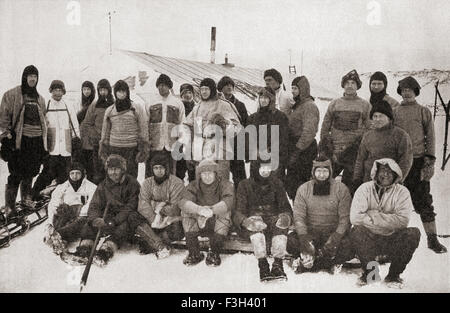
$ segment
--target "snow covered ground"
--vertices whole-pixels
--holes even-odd
[[[175,250],[171,257],[158,261],[154,255],[139,255],[137,250],[128,247],[118,252],[107,267],[103,268],[92,266],[85,292],[196,292],[200,293],[223,292],[344,292],[450,292],[450,254],[437,255],[427,248],[425,235],[418,215],[412,212],[410,226],[418,227],[422,233],[421,242],[411,262],[402,276],[406,282],[403,290],[388,289],[382,282],[361,288],[356,287],[356,282],[361,270],[343,272],[334,276],[324,273],[296,275],[286,262],[285,268],[289,281],[265,284],[259,282],[257,262],[253,255],[239,254],[223,255],[223,264],[217,268],[207,267],[204,263],[188,268],[181,263],[187,251]],[[61,261],[42,241],[44,225],[40,225],[22,237],[13,240],[8,248],[0,249],[0,292],[78,292],[80,279],[84,267],[72,267]],[[432,190],[437,216],[438,233],[443,234],[450,234],[450,194],[450,163],[445,172],[441,171],[443,135],[444,131],[444,117],[440,116],[435,121],[438,154],[436,173],[432,181]],[[3,203],[4,191],[8,171],[4,162],[0,160],[0,203]],[[319,107],[322,118],[326,110],[327,102],[319,102]],[[381,267],[381,278],[387,274],[388,266]],[[450,238],[439,240],[449,248]],[[143,180],[143,168],[141,163],[139,181]]]

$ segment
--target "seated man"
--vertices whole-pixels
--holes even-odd
[[[91,182],[85,177],[86,173],[81,163],[73,162],[69,169],[69,177],[67,181],[62,184],[58,185],[51,195],[51,199],[48,205],[48,219],[47,232],[44,240],[48,245],[52,247],[55,253],[60,254],[65,250],[67,242],[71,242],[77,240],[80,236],[82,228],[86,220],[88,208],[97,186]]]
[[[138,226],[135,233],[140,236],[147,245],[147,249],[156,251],[157,258],[163,258],[169,256],[170,253],[169,246],[172,241],[181,240],[184,236],[183,229],[181,223],[181,214],[178,205],[184,190],[184,185],[181,179],[175,176],[170,174],[170,165],[168,157],[163,154],[156,154],[150,162],[152,175],[144,181],[140,191],[138,208],[138,212],[146,219],[146,222]],[[144,251],[141,250],[142,254],[146,252],[144,248]]]
[[[190,183],[186,188],[179,204],[183,218],[182,222],[185,233],[187,247],[189,252],[187,257],[182,261],[186,265],[195,265],[202,261],[204,257],[200,251],[200,247],[198,238],[199,234],[209,237],[210,248],[206,260],[206,264],[210,266],[219,266],[221,263],[220,252],[231,225],[231,211],[234,205],[234,187],[232,183],[226,180],[222,180],[218,174],[218,166],[214,161],[206,159],[201,161],[196,170],[196,180]]]
[[[101,229],[104,235],[110,235],[105,241],[97,253],[97,257],[101,264],[105,264],[111,259],[122,243],[131,238],[135,231],[137,226],[145,220],[137,211],[140,188],[139,184],[135,178],[126,173],[126,160],[122,157],[118,155],[112,154],[107,159],[105,163],[106,177],[98,186],[89,205],[87,221],[82,230],[81,236],[82,240],[80,245],[77,249],[77,255],[84,257],[88,257],[92,248],[97,231]]]
[[[296,232],[290,234],[288,241],[288,252],[297,258],[295,265],[297,274],[307,271],[329,270],[333,274],[340,271],[343,263],[353,258],[354,254],[346,234],[350,228],[349,214],[351,202],[350,193],[346,185],[333,179],[331,160],[324,156],[320,156],[313,162],[312,179],[299,187],[297,191],[294,203],[293,214]]]
[[[359,280],[358,284],[363,285],[370,283],[369,270],[372,266],[370,262],[375,261],[376,255],[386,255],[391,261],[389,272],[385,279],[389,287],[401,288],[403,283],[400,274],[405,270],[406,266],[410,261],[420,241],[420,232],[418,228],[408,228],[409,216],[413,209],[412,201],[408,189],[399,183],[402,179],[402,173],[400,168],[394,160],[387,158],[375,160],[371,173],[372,181],[364,183],[356,190],[351,207],[350,219],[354,227],[351,232],[350,238],[363,267],[363,273]]]
[[[243,180],[239,185],[237,192],[236,210],[233,216],[234,223],[237,227],[240,236],[251,240],[255,256],[258,260],[261,281],[266,281],[276,279],[285,279],[287,278],[283,268],[283,258],[286,253],[287,235],[289,226],[291,222],[291,207],[288,200],[287,195],[282,183],[275,175],[272,171],[271,165],[260,160],[251,161],[250,178]],[[270,271],[267,256],[266,238],[271,244],[271,253],[274,258],[274,262]]]

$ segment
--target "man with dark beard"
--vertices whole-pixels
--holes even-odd
[[[266,163],[260,160],[256,160],[251,162],[250,178],[243,180],[239,185],[237,192],[236,210],[233,215],[233,221],[237,228],[240,236],[250,240],[253,246],[254,254],[258,261],[261,282],[276,279],[286,279],[286,275],[283,268],[283,258],[286,252],[287,236],[291,219],[291,208],[285,190],[281,181],[273,175],[270,162]],[[267,252],[266,239],[271,241],[271,253],[274,258],[271,271],[267,259]]]
[[[152,159],[150,163],[153,174],[143,182],[139,197],[138,212],[145,218],[145,222],[137,227],[136,234],[141,237],[149,249],[155,251],[158,259],[167,257],[170,253],[170,242],[183,239],[184,234],[181,222],[181,215],[178,203],[181,199],[184,188],[183,181],[170,173],[169,157],[163,154],[157,154]],[[141,249],[141,254],[146,252]]]
[[[31,187],[33,177],[38,174],[44,157],[47,153],[47,127],[45,101],[43,97],[39,95],[36,89],[39,76],[37,68],[32,65],[25,67],[22,76],[22,84],[6,92],[3,96],[0,106],[0,139],[2,142],[2,157],[8,164],[9,174],[7,184],[5,188],[5,214],[6,218],[11,217],[16,214],[16,199],[20,185],[22,201],[31,198]],[[8,145],[11,149],[5,149]]]
[[[400,105],[398,101],[391,97],[386,93],[387,87],[387,78],[385,74],[381,72],[377,71],[370,78],[370,84],[369,82],[371,96],[370,97],[370,103],[373,105],[378,102],[382,100],[388,102],[393,110]]]
[[[89,81],[85,81],[82,85],[81,92],[82,90],[82,96],[81,100],[80,109],[77,114],[77,118],[80,126],[80,135],[82,143],[81,156],[80,162],[81,162],[86,170],[87,175],[88,179],[92,180],[93,176],[93,165],[92,158],[93,148],[89,141],[82,123],[84,120],[88,109],[91,104],[94,100],[95,96],[95,88],[93,83]]]
[[[129,87],[125,81],[119,79],[114,86],[115,105],[108,107],[105,112],[100,144],[99,155],[103,163],[110,154],[119,154],[127,160],[127,173],[137,178],[138,172],[138,164],[146,161],[149,154],[149,144],[147,126],[144,111],[142,107],[134,104],[130,99],[130,92]]]

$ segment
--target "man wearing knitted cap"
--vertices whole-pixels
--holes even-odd
[[[364,182],[371,181],[370,173],[374,160],[385,158],[390,158],[396,161],[400,167],[404,177],[406,177],[412,165],[413,160],[412,145],[409,135],[402,129],[394,125],[394,121],[393,112],[390,104],[386,100],[381,100],[373,105],[370,114],[373,124],[374,129],[370,130],[364,134],[359,149],[354,169],[353,182],[353,192]]]
[[[169,172],[169,165],[170,159],[164,155],[155,155],[151,161],[153,175],[145,180],[142,185],[139,197],[138,211],[147,221],[136,228],[136,233],[142,240],[141,253],[145,253],[149,251],[155,251],[157,258],[163,258],[169,256],[170,252],[170,245],[172,241],[181,240],[184,236],[183,229],[181,223],[181,214],[178,204],[181,199],[184,188],[183,181]]]
[[[236,209],[233,213],[233,220],[240,236],[251,241],[254,250],[254,254],[258,261],[261,282],[270,280],[287,278],[283,268],[283,258],[286,253],[287,236],[292,217],[292,211],[283,184],[278,178],[274,176],[270,165],[270,161],[253,160],[250,166],[250,178],[243,180],[239,185],[236,196]],[[271,242],[271,253],[274,260],[271,271],[267,259],[267,249],[266,240]]]
[[[353,168],[356,158],[359,145],[363,135],[371,127],[370,116],[369,118],[371,107],[370,103],[364,100],[357,95],[357,90],[361,88],[362,83],[356,70],[352,70],[343,77],[341,82],[341,86],[344,90],[343,97],[333,100],[329,105],[321,126],[321,146],[331,146],[329,157],[333,160],[333,174],[336,178],[343,170],[342,178],[342,182],[351,187],[353,175]],[[340,157],[345,154],[345,158]]]
[[[101,182],[105,177],[104,165],[99,155],[99,144],[101,137],[102,129],[106,108],[114,104],[114,99],[111,86],[107,79],[101,79],[97,85],[97,91],[98,95],[97,100],[90,105],[86,113],[86,115],[81,127],[85,132],[86,139],[93,146],[93,157],[92,159],[94,172],[93,182],[97,184]]]
[[[231,213],[234,206],[235,196],[233,184],[227,180],[221,178],[218,174],[218,166],[214,161],[206,159],[200,162],[196,170],[196,180],[190,183],[183,192],[182,199],[179,203],[183,219],[182,222],[185,233],[186,243],[189,252],[183,263],[186,265],[195,265],[202,261],[204,257],[200,250],[198,235],[208,236],[210,248],[206,260],[207,266],[219,266],[221,263],[220,252],[225,240],[231,225]]]
[[[48,122],[48,135],[47,139],[49,155],[49,158],[45,161],[43,170],[36,180],[32,190],[33,200],[38,200],[40,192],[44,189],[55,179],[57,184],[61,184],[67,180],[68,176],[68,169],[71,163],[72,157],[72,141],[74,137],[80,138],[79,127],[78,121],[76,116],[76,112],[71,105],[67,105],[63,98],[66,92],[65,87],[63,82],[59,80],[54,80],[51,84],[49,90],[52,96],[47,105],[46,111],[46,115]]]
[[[339,272],[344,262],[354,258],[354,253],[347,235],[351,225],[349,217],[351,201],[350,193],[347,187],[342,183],[333,179],[331,160],[322,155],[314,160],[312,171],[312,179],[298,188],[294,202],[293,213],[296,232],[290,234],[288,240],[287,251],[295,257],[294,267],[297,274],[310,271],[327,270],[332,274]]]
[[[273,90],[275,94],[275,107],[287,115],[289,114],[289,111],[295,102],[292,98],[291,94],[288,93],[284,87],[282,75],[281,76],[280,72],[273,68],[264,71],[264,79],[267,87]]]
[[[180,86],[180,96],[184,106],[185,110],[185,116],[187,117],[197,103],[194,100],[194,89],[192,85],[188,83],[185,83]],[[195,167],[193,163],[189,162],[184,159],[179,159],[176,164],[176,176],[180,178],[183,182],[187,171],[188,175],[189,182],[195,180]]]
[[[29,200],[31,197],[32,178],[38,174],[44,158],[47,154],[47,121],[45,116],[46,110],[44,98],[38,94],[36,88],[38,81],[38,69],[32,65],[25,68],[22,75],[22,81],[20,85],[8,91],[3,95],[0,106],[0,132],[1,148],[0,152],[1,156],[8,164],[9,175],[5,189],[5,214],[7,218],[16,213],[16,199],[20,185],[22,200]]]
[[[130,91],[127,83],[122,80],[118,80],[114,86],[114,95],[116,99],[115,104],[109,107],[105,111],[99,150],[99,155],[104,162],[110,154],[119,154],[127,160],[127,173],[137,179],[138,173],[138,164],[146,161],[149,154],[149,144],[147,124],[144,110],[140,105],[136,105],[130,98]]]
[[[292,93],[294,97],[295,103],[288,115],[289,121],[289,161],[287,166],[286,187],[289,197],[294,200],[296,192],[299,186],[308,181],[311,177],[312,163],[317,155],[317,144],[315,137],[318,130],[319,118],[319,111],[314,101],[314,99],[310,94],[310,87],[308,79],[304,76],[294,78],[292,82]]]
[[[224,76],[218,83],[218,91],[222,93],[227,101],[232,102],[239,114],[240,122],[243,127],[247,126],[248,113],[244,103],[238,100],[234,95],[234,90],[235,84],[233,80],[228,76]],[[245,167],[245,163],[243,159],[238,159],[238,137],[235,137],[234,144],[234,159],[230,161],[230,169],[233,177],[233,181],[236,189],[237,189],[240,181],[246,178]]]
[[[388,83],[387,78],[385,74],[379,71],[378,71],[371,75],[369,85],[371,95],[370,99],[370,103],[373,105],[378,102],[382,100],[387,101],[394,110],[399,104],[398,101],[391,97],[386,93]]]
[[[84,81],[81,88],[81,99],[80,108],[77,114],[78,123],[80,124],[81,153],[81,157],[80,161],[83,165],[86,170],[86,174],[89,179],[92,180],[94,174],[92,158],[93,148],[88,139],[88,138],[83,122],[85,118],[88,109],[91,104],[94,100],[95,96],[95,88],[93,83],[89,81]]]
[[[258,107],[257,111],[249,116],[248,121],[248,125],[253,125],[256,129],[256,138],[246,138],[248,159],[255,160],[257,155],[259,155],[262,151],[266,151],[271,154],[270,159],[278,158],[278,168],[274,170],[273,175],[284,182],[285,176],[285,170],[288,162],[289,134],[289,122],[286,115],[275,107],[275,95],[273,90],[267,87],[263,87],[258,93]],[[278,127],[278,134],[271,133]],[[257,143],[252,147],[251,142]],[[258,151],[253,151],[255,147]]]
[[[159,94],[152,97],[149,101],[145,103],[145,110],[148,121],[148,136],[150,143],[150,152],[149,157],[146,162],[145,178],[152,176],[152,171],[150,161],[155,154],[163,154],[170,157],[170,173],[175,174],[176,168],[176,161],[171,155],[174,145],[180,136],[180,131],[178,126],[182,123],[185,118],[185,108],[181,100],[174,96],[171,91],[173,84],[169,76],[161,73],[156,82],[156,86]]]
[[[185,124],[190,130],[186,131],[183,140],[185,142],[190,140],[191,144],[192,160],[199,161],[208,158],[216,160],[218,168],[219,177],[223,180],[229,180],[230,172],[230,161],[233,157],[234,153],[232,146],[235,135],[240,131],[241,125],[239,121],[239,115],[236,109],[232,103],[219,98],[217,92],[216,84],[212,78],[204,78],[200,84],[200,89],[201,101],[186,118]]]
[[[54,252],[58,254],[62,253],[66,248],[66,243],[77,240],[81,234],[81,230],[85,223],[89,206],[97,186],[91,182],[86,177],[85,168],[79,163],[73,162],[69,168],[67,181],[57,186],[51,195],[51,199],[48,205],[48,222],[44,242],[53,248]]]
[[[394,112],[395,116],[394,123],[408,133],[412,142],[413,158],[413,163],[411,169],[405,179],[403,184],[410,190],[415,211],[419,213],[428,239],[428,247],[436,253],[443,253],[447,252],[447,248],[438,242],[434,209],[432,196],[430,192],[430,181],[434,174],[434,169],[436,157],[435,152],[435,138],[434,123],[432,115],[429,109],[421,105],[416,101],[416,97],[420,95],[420,85],[413,77],[409,76],[399,81],[399,85],[396,92],[404,99]]]
[[[101,229],[104,236],[109,236],[102,245],[97,253],[96,258],[102,265],[106,264],[125,241],[133,236],[138,225],[142,224],[145,220],[137,211],[140,190],[140,186],[136,179],[130,175],[126,173],[126,160],[119,155],[111,154],[105,162],[106,178],[98,186],[89,205],[87,221],[82,230],[81,237],[82,240],[77,250],[76,254],[81,257],[88,257],[94,243],[97,231]],[[108,209],[106,216],[104,216],[104,211]]]

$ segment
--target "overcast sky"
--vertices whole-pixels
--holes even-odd
[[[114,48],[143,51],[154,54],[209,62],[210,55],[210,26],[217,27],[216,63],[223,63],[224,54],[228,52],[230,61],[240,66],[261,68],[276,67],[285,72],[289,63],[289,48],[292,52],[292,62],[299,70],[302,49],[304,54],[303,73],[320,77],[337,77],[354,68],[361,72],[380,70],[407,70],[429,68],[450,69],[450,22],[450,1],[444,0],[377,0],[333,0],[286,1],[252,0],[204,0],[124,1],[80,0],[80,25],[69,25],[67,16],[74,13],[66,6],[71,2],[64,0],[0,0],[0,74],[19,78],[24,66],[35,63],[41,71],[57,72],[64,68],[80,68],[109,50],[109,37],[107,12],[115,10],[112,23]],[[375,3],[379,4],[378,16]]]

